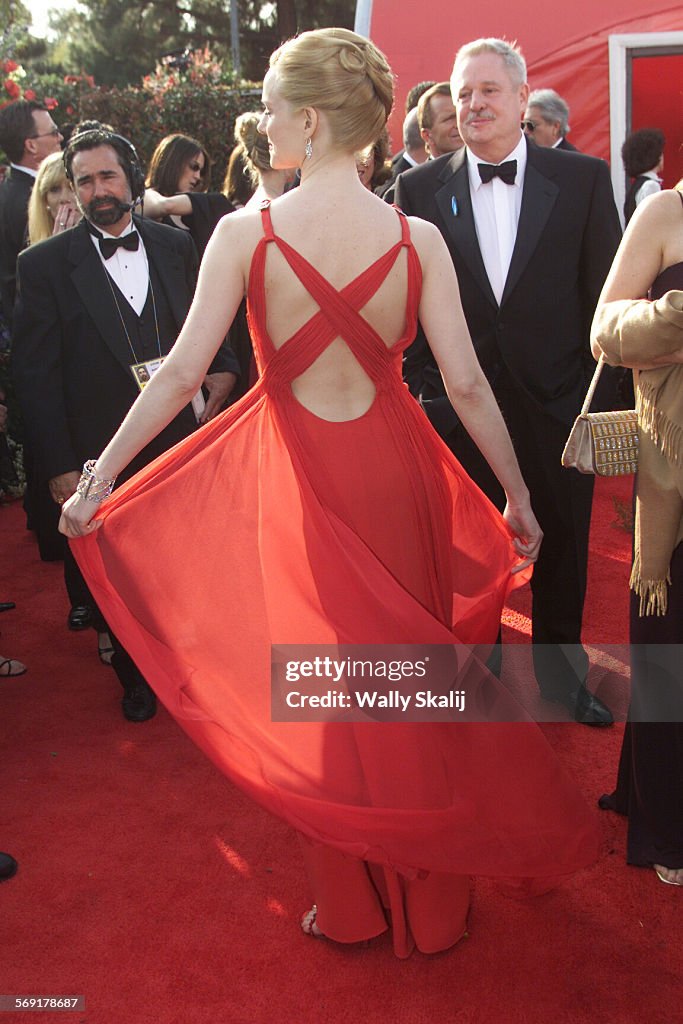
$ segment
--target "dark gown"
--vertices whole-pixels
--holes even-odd
[[[656,863],[675,870],[683,867],[683,721],[627,721],[625,728],[616,788],[612,795],[601,797],[600,806],[628,816],[627,862],[634,865],[650,866]],[[639,597],[631,592],[630,621],[632,696],[645,702],[658,682],[648,661],[647,645],[683,645],[683,544],[679,544],[672,557],[667,611],[665,616],[639,616]],[[674,289],[683,291],[683,261],[664,270],[653,283],[649,296],[654,300]],[[672,648],[671,675],[680,691],[682,684],[677,649]],[[670,704],[681,699],[680,693],[666,695]]]
[[[469,873],[549,883],[594,861],[599,849],[595,819],[534,723],[289,722],[271,720],[271,646],[281,644],[470,644],[494,642],[506,594],[529,573],[509,574],[517,559],[506,524],[439,439],[401,381],[402,353],[414,337],[422,273],[405,218],[396,214],[401,237],[391,249],[339,292],[273,230],[267,203],[263,206],[264,234],[252,257],[247,308],[261,378],[243,399],[119,488],[102,509],[103,527],[73,546],[105,614],[170,712],[229,779],[301,833],[312,888],[320,901],[320,925],[329,937],[352,942],[386,930],[385,906],[390,908],[396,954],[444,949],[462,937],[467,911]],[[363,416],[342,423],[323,420],[298,403],[291,386],[337,337],[342,337],[376,387],[375,401]],[[277,350],[266,326],[265,262],[283,257],[320,309]],[[404,335],[389,348],[360,313],[399,260],[405,260],[408,281]]]
[[[223,217],[234,212],[235,208],[223,193],[187,193],[193,212],[180,218],[191,234],[201,260],[215,228]],[[252,346],[246,318],[246,305],[242,303],[235,317],[228,333],[228,342],[238,360],[240,368],[239,378],[230,396],[231,404],[244,395],[254,381],[255,376]],[[173,225],[173,221],[169,218],[166,222]]]

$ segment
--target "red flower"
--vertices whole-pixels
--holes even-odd
[[[28,101],[32,101],[36,99],[36,94],[33,89],[28,89],[24,91],[24,99]]]
[[[66,107],[66,114],[70,116],[74,114],[75,112],[73,107],[69,105],[69,106]]]
[[[92,89],[96,88],[95,87],[95,81],[94,76],[88,75],[84,75],[83,77],[88,86]]]
[[[17,83],[10,79],[7,79],[4,83],[4,87],[9,96],[14,100],[20,96],[21,92],[20,86]]]
[[[51,97],[44,97],[43,103],[45,107],[49,110],[53,110],[58,106],[58,102],[55,98]]]
[[[6,74],[9,74],[18,69],[19,65],[14,61],[10,59],[6,59],[3,63],[3,69]]]

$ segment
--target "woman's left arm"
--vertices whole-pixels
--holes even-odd
[[[677,244],[682,220],[680,195],[668,190],[651,197],[638,207],[626,230],[601,293],[591,329],[591,350],[597,360],[603,353],[610,364],[642,369],[651,368],[676,361],[669,355],[660,358],[651,352],[645,338],[645,349],[636,355],[623,351],[621,332],[623,325],[629,321],[629,311],[624,300],[632,300],[633,306],[630,312],[630,323],[642,318],[643,308],[648,301],[644,298],[657,275],[671,262],[668,255],[671,246]]]

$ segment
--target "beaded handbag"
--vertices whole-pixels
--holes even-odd
[[[580,473],[604,476],[620,476],[636,473],[639,447],[637,417],[635,409],[595,413],[588,412],[605,360],[601,355],[580,413],[571,429],[561,460],[563,466],[577,469]]]

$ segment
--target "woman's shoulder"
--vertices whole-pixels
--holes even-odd
[[[261,207],[246,206],[241,208],[235,209],[225,215],[219,220],[215,233],[221,237],[232,241],[240,237],[250,236],[252,233],[263,234],[263,215]]]
[[[673,189],[658,192],[646,198],[638,206],[627,227],[624,238],[629,247],[636,246],[641,250],[665,252],[673,247],[678,251],[683,233],[683,193]],[[664,266],[669,258],[664,257]]]
[[[683,193],[677,189],[665,189],[654,193],[643,200],[637,207],[632,220],[655,222],[660,221],[664,223],[672,220],[671,227],[679,232],[681,227],[679,218],[683,216]]]
[[[432,256],[447,254],[447,248],[441,231],[432,223],[415,216],[407,216],[411,238],[424,269]]]

